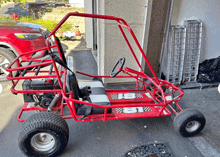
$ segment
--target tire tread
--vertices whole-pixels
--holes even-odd
[[[67,124],[65,120],[57,115],[47,112],[43,112],[45,113],[37,113],[33,115],[32,115],[24,122],[24,126],[18,137],[18,144],[20,151],[24,153],[26,155],[28,155],[23,146],[23,140],[29,133],[34,131],[46,129],[50,129],[55,131],[63,135],[64,135],[65,144],[61,147],[63,147],[63,149],[57,152],[49,154],[51,155],[45,155],[47,156],[55,156],[59,155],[66,146],[68,142],[69,136],[69,129]]]
[[[182,111],[174,118],[174,123],[173,121],[174,126],[174,130],[177,132],[179,132],[182,136],[186,137],[190,137],[193,136],[198,133],[202,130],[203,130],[204,127],[206,122],[205,118],[203,114],[197,110],[192,108],[188,108],[190,109],[186,109]],[[189,119],[195,119],[193,118],[198,119],[201,121],[201,127],[196,131],[192,133],[188,133],[183,131],[181,131],[181,127],[186,120]]]

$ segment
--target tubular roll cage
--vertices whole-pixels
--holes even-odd
[[[34,51],[28,52],[19,56],[8,66],[7,70],[9,74],[6,79],[13,81],[12,82],[11,92],[15,94],[20,93],[54,93],[61,97],[57,105],[53,108],[54,110],[59,109],[60,111],[60,116],[65,119],[72,119],[72,118],[78,122],[85,121],[97,121],[101,120],[105,122],[107,120],[123,119],[132,118],[155,117],[162,117],[171,115],[172,110],[174,114],[178,114],[182,109],[177,102],[181,99],[183,95],[183,91],[178,88],[174,85],[167,81],[158,79],[150,64],[137,39],[132,30],[125,21],[121,18],[116,17],[112,16],[100,15],[88,14],[75,12],[73,13],[68,13],[58,24],[51,32],[48,37],[46,41],[47,47]],[[67,69],[57,66],[55,61],[50,56],[50,59],[39,59],[44,56],[47,49],[50,53],[52,48],[57,48],[61,60],[65,60],[62,57],[62,53],[58,45],[58,42],[56,38],[55,33],[61,26],[70,16],[78,16],[83,17],[103,19],[114,20],[118,23],[118,26],[133,56],[136,62],[141,70],[140,72],[126,67],[121,71],[128,76],[116,76],[116,78],[132,78],[136,79],[136,89],[132,90],[134,92],[146,92],[150,93],[153,101],[141,101],[139,102],[135,100],[127,101],[122,100],[116,104],[109,106],[103,106],[79,100],[74,99],[71,91],[68,93],[66,89]],[[46,90],[16,90],[15,88],[20,80],[29,79],[41,79],[44,78],[49,81],[53,78],[57,78],[59,83],[60,89]],[[159,109],[154,111],[154,113],[149,115],[141,115],[125,116],[118,117],[113,113],[107,113],[107,109],[110,108],[141,107],[145,107],[146,106],[152,107],[156,107]],[[145,74],[124,32],[123,28],[127,28],[132,37],[153,75],[153,77],[150,77]],[[83,119],[81,119],[82,115],[76,115],[75,103],[93,106],[94,107],[101,108],[104,110],[104,114],[89,115]],[[21,122],[25,122],[25,119],[21,119],[21,114],[25,111],[41,110],[46,111],[46,109],[36,106],[31,107],[27,107],[28,103],[25,103],[19,113],[17,120]],[[39,51],[43,51],[38,57],[34,57],[21,61],[19,60],[23,56],[30,56],[34,54]],[[76,70],[77,73],[91,77],[102,78],[110,78],[110,76],[99,76],[87,74]],[[63,115],[63,110],[64,106],[68,106],[70,111],[70,115],[66,116]],[[119,90],[113,89],[115,90],[106,90],[106,92],[130,92],[130,89]],[[49,41],[51,36],[53,36],[55,40],[55,45],[51,46]],[[40,70],[41,65],[42,67],[47,65],[51,65],[50,70]],[[171,94],[167,94],[163,91],[162,87],[170,89]],[[19,76],[15,77],[12,74],[13,71],[19,71]],[[24,62],[29,62],[29,64],[25,66],[19,66]],[[151,85],[142,80],[148,80],[153,83]],[[139,88],[139,83],[143,83],[143,87]],[[174,92],[178,92],[178,96],[174,97]],[[167,101],[166,97],[169,96],[173,98],[168,100]],[[12,68],[12,67],[15,63],[18,67]],[[38,69],[34,71],[32,68]],[[40,73],[45,75],[37,75]],[[28,76],[24,76],[25,74],[29,74]],[[63,84],[61,78],[61,77],[63,77]],[[167,114],[163,114],[165,110]],[[35,65],[30,63],[35,62]],[[46,76],[45,73],[50,73]],[[167,108],[168,105],[170,109]],[[145,88],[149,87],[150,89]]]

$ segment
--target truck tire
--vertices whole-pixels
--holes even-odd
[[[10,73],[5,70],[8,66],[16,57],[9,49],[4,48],[0,48],[0,81],[5,81],[7,80],[6,76]],[[17,71],[15,71],[13,72],[12,73],[14,77],[17,73]],[[11,67],[14,68],[16,67],[16,64],[15,64]]]
[[[189,108],[191,109],[186,109],[182,111],[174,118],[174,123],[173,121],[175,131],[179,133],[184,137],[191,137],[197,134],[202,131],[205,125],[206,121],[204,115],[202,113],[195,109]]]
[[[68,142],[69,136],[69,129],[67,124],[65,120],[59,116],[52,113],[47,112],[43,112],[41,113],[37,113],[31,116],[25,121],[23,129],[20,133],[18,139],[18,146],[21,151],[27,156],[35,156],[48,157],[52,157],[57,156],[61,154],[65,148]]]

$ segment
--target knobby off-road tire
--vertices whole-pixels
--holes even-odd
[[[9,49],[4,48],[0,48],[0,66],[1,67],[3,68],[5,69],[16,57]],[[0,74],[1,72],[0,77],[0,81],[5,81],[8,79],[6,78],[8,74],[5,74],[1,69],[1,68],[0,69]],[[13,72],[12,73],[14,77],[17,73],[17,71],[15,71]],[[15,64],[11,67],[14,68],[16,67],[16,64]],[[3,65],[5,67],[2,67]]]
[[[37,113],[31,116],[24,122],[24,126],[22,131],[20,133],[18,139],[18,146],[21,151],[27,156],[31,156],[35,157],[39,156],[44,157],[53,157],[57,156],[62,153],[66,146],[68,142],[69,136],[69,129],[67,124],[65,120],[62,118],[52,113],[45,112],[43,113]]]
[[[203,130],[204,126],[205,126],[206,120],[203,114],[197,110],[195,109],[186,109],[182,111],[174,118],[174,123],[173,121],[175,131],[179,133],[184,137],[191,137],[199,133]]]

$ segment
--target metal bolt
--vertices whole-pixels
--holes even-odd
[[[46,138],[46,135],[43,135],[41,139],[43,142]]]

